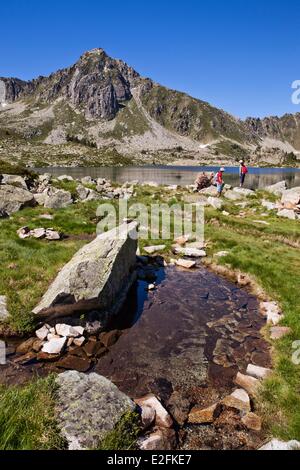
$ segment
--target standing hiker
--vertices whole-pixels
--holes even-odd
[[[240,187],[243,187],[245,180],[246,174],[248,173],[248,169],[245,164],[243,160],[242,160],[238,163],[240,163],[239,173],[240,177]]]
[[[225,171],[226,170],[222,167],[217,173],[215,179],[217,185],[218,197],[221,197],[224,186],[223,174]]]

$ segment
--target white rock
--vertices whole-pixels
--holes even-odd
[[[255,191],[245,188],[244,188],[237,187],[233,188],[233,191],[246,197],[253,195],[255,195]]]
[[[73,177],[72,177],[68,175],[62,175],[58,177],[57,176],[57,180],[62,181],[74,181]]]
[[[85,330],[84,327],[80,326],[73,326],[73,329],[77,331],[81,337],[83,335]]]
[[[236,192],[232,190],[228,190],[230,191],[226,191],[224,195],[225,198],[232,201],[237,201],[241,199],[243,199],[243,195]]]
[[[294,211],[295,210],[289,209],[281,209],[277,214],[277,216],[282,217],[288,218],[288,219],[292,220],[296,220],[296,215]]]
[[[230,214],[230,213],[224,210],[223,212],[222,210],[222,215],[227,216],[231,215]]]
[[[269,192],[278,196],[281,196],[283,192],[287,189],[287,186],[286,181],[281,181],[279,182],[274,184],[266,187],[265,190],[265,191]]]
[[[157,246],[152,246],[144,247],[144,251],[150,255],[156,253],[160,251],[163,251],[166,247],[166,245],[155,245]]]
[[[299,204],[300,200],[300,187],[297,187],[290,189],[283,192],[282,195],[281,202],[283,205],[287,204],[291,204],[295,205]]]
[[[213,256],[218,257],[224,257],[229,255],[229,252],[227,251],[222,251],[218,252]]]
[[[264,379],[268,377],[272,374],[272,370],[271,369],[258,366],[251,364],[250,363],[247,367],[246,373],[249,375],[258,379]]]
[[[197,262],[183,259],[173,260],[174,259],[170,260],[170,264],[173,265],[175,264],[176,265],[180,267],[182,267],[186,269],[190,269],[195,267]]]
[[[44,341],[47,337],[49,333],[49,329],[45,324],[43,327],[36,331],[36,335],[40,340]]]
[[[178,254],[189,257],[195,258],[206,257],[206,253],[204,250],[200,250],[195,248],[185,247],[178,246],[174,246],[174,250],[176,254]]]
[[[30,236],[35,237],[33,238],[39,239],[44,238],[46,234],[46,230],[43,228],[38,228],[30,231]]]
[[[0,321],[6,320],[9,316],[9,313],[7,309],[7,300],[6,296],[2,296],[1,294],[0,299]]]
[[[52,339],[43,346],[42,351],[49,354],[60,354],[63,350],[66,344],[67,340],[66,336],[61,338],[57,339],[56,338]]]
[[[60,336],[67,337],[73,337],[75,338],[80,336],[81,335],[79,331],[73,327],[69,325],[63,324],[57,324],[55,328],[56,329],[56,333]]]
[[[274,451],[275,450],[279,451],[288,450],[300,450],[300,442],[295,440],[292,440],[288,442],[281,441],[277,439],[272,439],[272,440],[260,448],[258,449],[261,450],[270,451],[270,450]]]
[[[147,451],[161,450],[163,444],[163,440],[161,435],[158,431],[154,433],[150,434],[147,438],[140,441],[139,448],[140,450]]]
[[[262,200],[261,205],[267,209],[270,210],[274,210],[278,208],[278,204],[265,200]]]
[[[173,421],[171,417],[165,409],[157,398],[152,394],[150,394],[142,398],[134,400],[140,407],[147,406],[148,406],[154,410],[155,410],[156,416],[155,425],[163,427],[168,428],[172,427],[173,423]]]
[[[270,324],[276,325],[280,322],[283,317],[283,316],[279,307],[277,303],[275,302],[261,302],[260,305],[260,309],[263,315],[267,316],[267,323]]]
[[[149,284],[148,287],[149,292],[150,291],[155,290],[156,286],[153,284]]]
[[[80,347],[84,344],[85,340],[85,338],[86,337],[82,336],[78,338],[74,338],[73,341],[73,342],[76,346]]]
[[[60,339],[60,336],[56,335],[55,333],[53,334],[54,333],[49,333],[47,337],[47,341],[51,341],[53,339]]]
[[[237,399],[243,402],[244,403],[249,404],[250,407],[250,398],[247,392],[243,389],[237,389],[230,395]]]
[[[209,197],[208,199],[208,203],[214,208],[218,210],[221,210],[223,206],[222,200],[219,198],[213,197]]]

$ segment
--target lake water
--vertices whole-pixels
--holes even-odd
[[[85,176],[90,176],[93,178],[106,178],[114,182],[121,183],[129,181],[137,181],[141,183],[150,182],[166,185],[186,185],[194,183],[197,173],[204,171],[216,171],[220,168],[211,166],[201,167],[185,166],[143,166],[137,167],[133,166],[127,167],[57,167],[37,168],[34,170],[43,173],[50,173],[54,176],[58,176],[66,174],[76,178],[81,178]],[[300,169],[282,168],[249,168],[249,173],[246,178],[245,187],[253,189],[263,188],[279,181],[286,180],[289,187],[300,186]],[[236,186],[239,182],[238,167],[226,167],[225,179],[226,183]]]

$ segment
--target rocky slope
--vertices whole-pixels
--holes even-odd
[[[242,121],[200,100],[195,99],[183,93],[168,89],[140,76],[135,70],[120,60],[110,58],[103,49],[95,49],[82,55],[76,64],[45,77],[40,77],[28,82],[13,78],[0,78],[0,158],[7,158],[8,154],[26,163],[75,165],[108,163],[127,164],[134,160],[138,163],[169,162],[180,160],[213,163],[220,160],[220,154],[225,163],[235,162],[242,157],[252,158],[253,162],[264,161],[264,149],[272,149],[278,163],[283,163],[288,154],[300,149],[299,115],[261,120],[250,119]]]

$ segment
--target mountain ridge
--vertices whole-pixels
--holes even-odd
[[[73,152],[77,145],[85,146],[98,154],[114,150],[123,160],[144,163],[162,158],[203,161],[209,163],[221,156],[235,161],[246,156],[254,161],[264,158],[267,165],[270,158],[270,150],[274,150],[274,163],[280,162],[293,153],[292,160],[297,163],[297,153],[300,149],[300,113],[285,115],[281,118],[277,117],[239,119],[207,102],[192,97],[185,93],[170,89],[142,76],[122,60],[110,58],[101,47],[84,53],[75,64],[57,71],[46,77],[42,76],[26,81],[15,78],[0,78],[0,136],[11,135],[31,146],[67,146]],[[50,164],[58,164],[57,159],[51,160],[49,147],[45,150]],[[9,139],[1,138],[4,148]],[[56,149],[52,153],[61,153]]]

